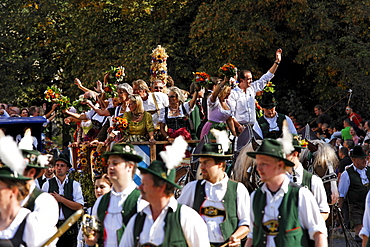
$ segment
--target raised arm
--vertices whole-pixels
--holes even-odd
[[[90,91],[92,91],[82,85],[81,81],[77,78],[75,78],[74,83],[74,84],[78,86],[78,88],[85,92]]]
[[[226,76],[225,76],[223,81],[218,84],[217,84],[212,93],[210,97],[210,101],[213,103],[215,102],[218,95],[220,93],[226,82]]]
[[[278,49],[277,50],[275,56],[276,57],[274,63],[270,69],[269,70],[270,73],[275,74],[276,71],[281,61],[282,53],[282,49],[280,48]]]

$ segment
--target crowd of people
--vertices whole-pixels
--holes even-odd
[[[284,115],[276,111],[277,102],[272,92],[264,92],[257,103],[264,110],[261,117],[256,117],[256,96],[274,76],[282,60],[282,49],[277,49],[272,67],[259,79],[254,82],[251,71],[241,69],[235,77],[236,87],[232,87],[229,78],[213,78],[207,89],[193,83],[189,93],[175,86],[172,80],[153,80],[149,85],[143,80],[117,84],[117,97],[108,97],[103,89],[105,85],[99,82],[94,91],[84,87],[78,78],[74,82],[83,92],[85,110],[81,112],[74,108],[63,109],[65,124],[77,122],[72,147],[82,143],[101,143],[111,147],[103,155],[107,163],[106,173],[95,177],[94,182],[96,201],[86,212],[99,222],[95,228],[87,222],[73,224],[64,234],[53,240],[49,246],[185,246],[310,246],[328,246],[328,230],[325,223],[330,214],[329,202],[334,205],[338,200],[346,219],[345,225],[355,230],[355,240],[366,246],[370,230],[370,197],[367,192],[370,176],[367,166],[370,138],[370,121],[365,121],[348,105],[345,110],[347,115],[342,126],[333,126],[331,118],[319,104],[313,108],[317,117],[311,131],[317,139],[330,144],[336,150],[340,163],[335,165],[338,176],[338,190],[333,192],[329,201],[322,179],[306,171],[299,157],[307,147],[297,135],[302,126],[294,114]],[[21,145],[28,139],[31,144],[35,141],[29,133],[13,139],[0,133],[0,159],[4,166],[0,168],[0,241],[15,246],[41,246],[76,212],[84,207],[83,185],[69,177],[69,171],[74,165],[65,153],[55,156],[36,152],[37,145]],[[199,153],[192,155],[198,158],[202,179],[190,182],[183,187],[175,183],[176,166],[164,158],[152,162],[145,168],[137,165],[144,158],[137,154],[132,144],[146,142],[153,144],[161,139],[167,141],[174,147],[163,152],[171,152],[180,157],[186,153],[181,141],[203,138],[217,139],[204,145]],[[230,144],[219,138],[217,132],[211,130],[227,131],[227,141],[237,138],[247,128],[253,130],[255,138],[261,140],[258,149],[246,152],[247,157],[254,160],[262,185],[254,191],[249,191],[243,183],[231,179],[226,171],[227,161],[231,159]],[[21,108],[0,103],[0,118],[42,116],[51,122],[55,116],[59,105],[54,103],[50,111],[40,107]],[[135,174],[140,172],[141,184],[136,184],[133,179]],[[17,160],[8,154],[24,154]],[[175,190],[181,190],[180,196],[175,198]],[[23,167],[19,168],[19,163],[25,163]]]

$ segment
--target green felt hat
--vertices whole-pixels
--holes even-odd
[[[266,109],[270,109],[277,106],[277,103],[275,97],[274,98],[273,94],[274,93],[266,92],[262,94],[262,99],[258,102],[261,107]]]
[[[294,135],[293,138],[293,145],[295,149],[304,149],[308,148],[302,145],[302,141],[303,141],[308,144],[308,142],[304,140],[300,140],[300,137],[296,135]]]
[[[107,159],[110,155],[119,155],[125,159],[129,161],[138,162],[142,161],[142,157],[136,154],[136,150],[135,152],[134,147],[132,144],[114,144],[111,151],[103,153],[103,157]]]
[[[368,156],[364,151],[362,147],[357,145],[350,151],[350,157],[357,158],[364,158]]]
[[[139,167],[137,168],[141,171],[149,173],[169,183],[179,189],[181,189],[181,186],[175,183],[176,169],[172,169],[169,171],[164,162],[155,160],[147,168]]]
[[[268,139],[264,139],[260,147],[258,148],[256,152],[247,152],[247,155],[253,158],[256,158],[256,155],[264,155],[276,158],[282,160],[288,166],[294,167],[294,163],[286,159],[286,155],[283,150],[282,144],[278,141],[274,139],[272,139],[266,138]]]
[[[0,167],[0,178],[2,179],[6,179],[17,180],[24,181],[31,180],[31,178],[23,176],[22,174],[18,174],[10,169],[9,167],[5,166],[4,167]]]
[[[193,154],[193,156],[202,157],[212,157],[227,158],[232,156],[232,154],[225,154],[222,148],[222,145],[218,143],[205,143],[200,153],[198,154]]]
[[[38,161],[38,156],[42,154],[40,152],[35,150],[31,150],[21,149],[22,154],[27,163],[27,167],[30,167],[44,169],[47,167],[41,165]]]

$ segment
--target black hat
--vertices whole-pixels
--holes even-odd
[[[176,169],[172,169],[169,171],[164,162],[155,160],[150,164],[148,168],[138,167],[139,170],[142,171],[149,173],[169,183],[177,188],[181,189],[181,186],[175,183],[176,171]]]
[[[364,158],[368,156],[364,151],[361,146],[356,145],[350,152],[350,157],[357,158],[362,157]]]
[[[136,151],[134,150],[134,146],[130,144],[114,144],[111,151],[109,152],[105,152],[103,155],[104,158],[108,158],[110,154],[111,155],[119,155],[123,157],[125,159],[129,161],[138,162],[142,161],[142,157],[136,154]]]
[[[264,92],[262,96],[262,99],[258,102],[261,107],[263,108],[270,109],[274,107],[276,107],[277,103],[273,95],[273,93],[268,92]]]
[[[266,138],[268,139],[264,139],[261,145],[257,150],[256,152],[247,152],[247,155],[253,158],[256,158],[256,155],[264,155],[276,158],[282,160],[288,166],[294,167],[294,163],[286,159],[286,155],[284,152],[282,144],[278,141],[274,139],[272,139]]]
[[[70,164],[70,159],[69,155],[65,154],[66,153],[61,153],[57,159],[56,158],[55,162],[60,161],[62,161],[66,163],[69,168],[73,167],[72,166],[71,162]]]

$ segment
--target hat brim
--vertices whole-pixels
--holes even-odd
[[[266,104],[260,104],[259,102],[260,107],[267,109],[271,109],[277,106],[276,102],[275,104],[268,104],[264,105]]]
[[[68,167],[72,167],[72,164],[70,163],[71,162],[63,158],[57,158],[55,161],[55,162],[60,161],[62,161],[66,163]]]
[[[152,170],[146,168],[140,167],[137,168],[141,171],[145,171],[143,172],[149,173],[169,183],[179,189],[182,189],[182,187],[174,182],[171,181],[163,178],[160,174],[157,173]]]
[[[352,155],[348,157],[355,158],[365,158],[369,155],[363,154],[365,155]]]
[[[218,154],[214,153],[216,154],[192,154],[192,156],[199,157],[214,157],[223,158],[227,158],[232,157],[232,154]]]
[[[10,168],[6,166],[5,166],[1,168],[0,169],[0,179],[14,180],[19,181],[26,181],[31,180],[31,178],[23,176],[24,175],[18,174],[18,176],[15,176],[14,172],[12,172]]]
[[[287,166],[294,167],[295,165],[294,163],[288,160],[275,155],[268,154],[263,152],[258,152],[259,151],[255,152],[247,152],[247,154],[249,157],[256,158],[256,155],[262,155],[269,156],[275,158],[276,158],[283,161]]]
[[[138,163],[142,161],[142,157],[134,154],[125,153],[113,152],[105,152],[102,156],[103,158],[108,159],[109,156],[112,155],[118,155],[129,161],[132,161]]]

